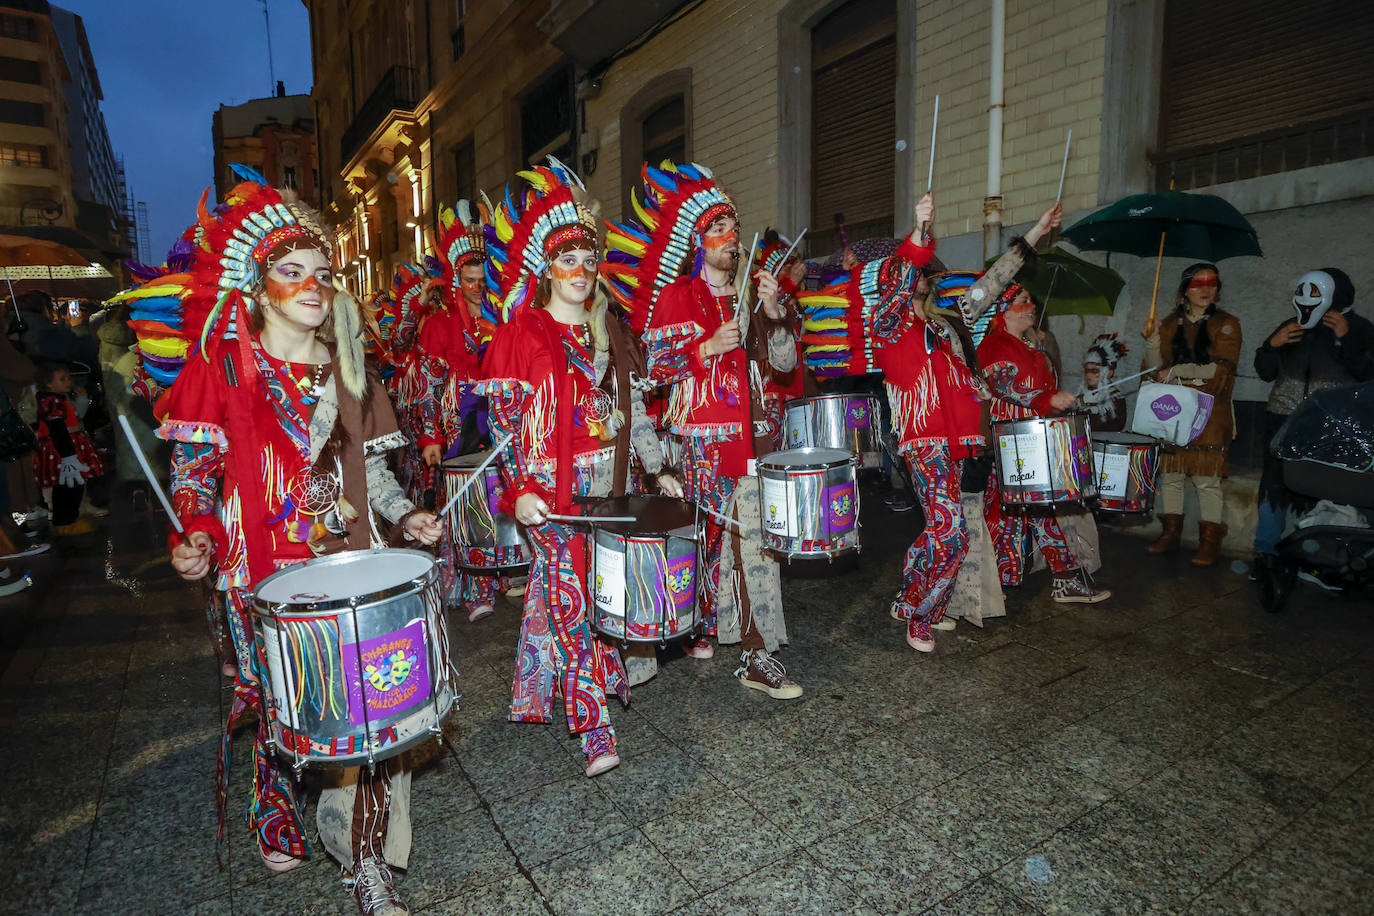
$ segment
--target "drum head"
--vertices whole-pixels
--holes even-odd
[[[379,549],[363,551],[348,551],[307,561],[302,564],[281,570],[265,578],[254,592],[256,600],[271,604],[306,604],[360,597],[399,586],[427,574],[436,565],[433,557],[420,551],[404,549]]]
[[[1158,444],[1158,440],[1150,437],[1138,434],[1125,432],[1104,432],[1093,434],[1092,441],[1097,442],[1110,443],[1131,446],[1140,446],[1153,447]]]
[[[852,453],[835,449],[807,447],[774,452],[758,460],[758,465],[776,468],[825,468],[852,462],[854,457]]]
[[[697,520],[697,509],[688,501],[664,496],[635,494],[601,499],[589,498],[580,498],[576,501],[583,507],[585,516],[634,516],[638,521],[631,523],[618,522],[597,525],[602,529],[622,535],[665,535],[677,532],[685,528],[694,528]]]
[[[492,453],[487,449],[482,451],[454,457],[442,462],[442,467],[446,470],[471,470],[481,463]]]

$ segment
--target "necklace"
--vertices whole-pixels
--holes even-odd
[[[292,371],[292,364],[288,362],[282,362],[281,371],[287,381],[295,386],[303,402],[308,405],[313,403],[318,399],[323,377],[328,365],[321,363],[314,366],[313,374],[308,373],[298,378]]]

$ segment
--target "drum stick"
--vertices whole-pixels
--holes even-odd
[[[742,324],[744,318],[748,312],[747,295],[750,289],[750,277],[758,242],[759,235],[756,231],[749,251],[749,255],[742,275],[742,279],[737,282],[738,294],[736,313],[736,321]]]
[[[1068,131],[1064,150],[1063,163],[1061,167],[1061,174],[1058,191],[1056,197],[1056,201],[1062,200],[1062,195],[1065,179],[1072,135],[1071,127]]]
[[[637,517],[621,516],[580,516],[557,514],[546,514],[545,519],[551,521],[592,524],[611,523],[631,523],[639,521]]]
[[[1107,391],[1115,387],[1146,375],[1151,372],[1155,371],[1160,367],[1154,366],[1133,375],[1117,380],[1112,381],[1105,386],[1100,386],[1093,391]]]
[[[735,526],[743,535],[745,529],[739,521],[716,511],[700,503],[694,503],[698,508],[724,523]]]
[[[474,468],[467,480],[463,483],[449,501],[438,514],[437,518],[441,519],[451,511],[466,490],[491,463],[499,453],[513,438],[513,433],[507,435],[498,445],[493,448],[488,456]]]
[[[927,193],[930,193],[933,187],[933,172],[935,157],[935,149],[938,125],[939,105],[939,95],[935,94],[934,104],[927,183]]]
[[[777,266],[772,273],[775,278],[781,270],[798,246],[806,234],[808,228],[803,228],[797,237],[792,243]]]
[[[188,540],[185,530],[174,510],[163,488],[155,476],[147,459],[135,437],[129,421],[123,410],[117,410],[117,418],[135,457],[149,484],[163,508],[173,528],[184,542]]]

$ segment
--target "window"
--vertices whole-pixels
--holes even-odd
[[[896,8],[895,0],[850,0],[819,22],[812,31],[812,60],[811,217],[808,236],[809,251],[828,252],[840,247],[836,215],[843,215],[849,240],[894,234],[894,188],[896,173],[896,79],[897,75]]]
[[[465,26],[466,0],[455,0],[455,27],[451,35],[453,61],[457,60],[464,54],[466,49]]]
[[[45,107],[43,104],[4,99],[0,99],[0,122],[19,125],[37,126],[41,127],[46,125]]]
[[[644,116],[642,123],[642,160],[656,166],[665,159],[680,163],[686,159],[686,112],[684,96],[677,95],[664,102]]]
[[[473,138],[469,138],[454,148],[453,152],[456,181],[456,198],[476,201],[478,194],[476,171],[475,142]]]
[[[39,145],[23,144],[0,144],[0,165],[9,165],[25,167],[46,168],[48,164],[47,148]]]
[[[1374,18],[1363,5],[1334,0],[1292,4],[1277,0],[1213,0],[1203,3],[1169,0],[1165,6],[1158,151],[1152,158],[1159,189],[1200,187],[1374,155],[1374,69],[1367,61],[1367,49],[1374,41]]]
[[[572,66],[565,66],[534,86],[520,102],[521,135],[521,166],[540,164],[550,153],[569,165],[575,163],[574,128],[574,84]]]
[[[41,84],[41,69],[38,61],[6,57],[0,57],[0,80],[33,84]]]
[[[36,20],[26,17],[7,14],[2,14],[0,18],[0,38],[6,38],[34,42],[38,41],[37,26]]]
[[[282,187],[294,190],[298,189],[297,169],[293,166],[285,166],[283,170]]]

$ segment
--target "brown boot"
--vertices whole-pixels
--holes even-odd
[[[1147,547],[1148,553],[1157,554],[1175,551],[1179,548],[1181,535],[1183,516],[1179,514],[1161,514],[1157,517],[1161,520],[1163,530],[1159,539]]]
[[[1227,525],[1220,523],[1204,522],[1199,524],[1199,548],[1191,561],[1193,565],[1201,567],[1210,567],[1216,564],[1220,553],[1221,543],[1227,531]]]

